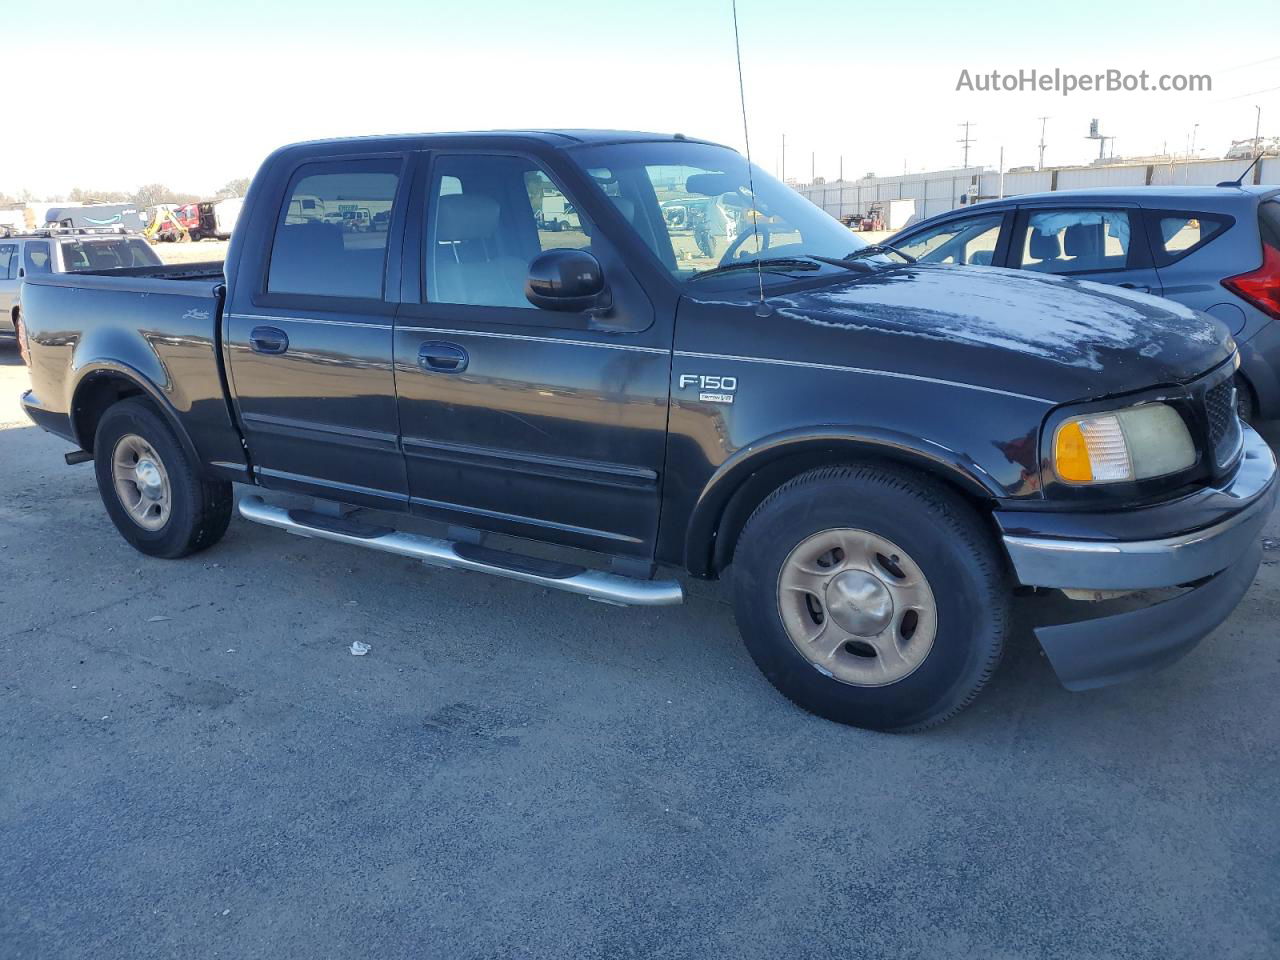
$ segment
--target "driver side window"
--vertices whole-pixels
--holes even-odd
[[[435,162],[426,222],[426,272],[428,301],[437,303],[535,310],[523,292],[532,259],[551,248],[589,249],[591,242],[589,228],[574,203],[531,159],[507,155],[445,155]]]
[[[899,250],[922,262],[976,265],[992,265],[1003,217],[1000,212],[948,222],[893,245]]]

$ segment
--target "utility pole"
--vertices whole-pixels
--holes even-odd
[[[1198,123],[1192,127],[1192,139],[1187,147],[1187,165],[1183,170],[1183,183],[1189,183],[1192,178],[1192,157],[1196,156],[1196,134],[1200,132]]]
[[[1004,159],[1004,149],[1001,145],[999,157],[999,195],[998,199],[1003,199],[1004,195],[1005,172]]]
[[[1046,125],[1048,116],[1042,116],[1038,118],[1042,123],[1041,135],[1039,145],[1039,159],[1038,170],[1044,170],[1044,158],[1046,146],[1045,139]]]
[[[969,135],[970,127],[977,124],[966,121],[958,125],[964,128],[964,137],[956,141],[963,145],[963,167],[968,169],[969,163],[969,155],[970,143],[975,142]]]
[[[786,177],[785,173],[786,145],[785,133],[783,133],[781,139],[781,164],[780,179],[785,182]]]

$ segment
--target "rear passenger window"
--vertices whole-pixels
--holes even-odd
[[[1159,213],[1151,215],[1154,221],[1154,234],[1152,238],[1153,255],[1157,266],[1167,266],[1198,249],[1222,232],[1230,225],[1230,219],[1219,216],[1194,213]]]
[[[295,174],[289,188],[273,242],[267,286],[268,293],[363,299],[382,299],[390,220],[399,181],[400,161],[341,161],[306,165]]]
[[[17,272],[17,244],[0,244],[0,279],[15,279]]]
[[[1030,215],[1022,246],[1021,268],[1030,270],[1066,274],[1118,270],[1126,268],[1131,238],[1130,220],[1125,210],[1056,210],[1035,212]]]

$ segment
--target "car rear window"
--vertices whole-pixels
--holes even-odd
[[[1275,250],[1280,251],[1280,198],[1265,201],[1259,205],[1259,224],[1260,232],[1263,243]]]
[[[1202,248],[1231,225],[1233,219],[1221,215],[1198,212],[1162,212],[1150,213],[1152,229],[1151,241],[1153,258],[1157,267],[1169,265]]]
[[[137,238],[113,238],[88,240],[64,240],[60,244],[65,272],[80,272],[161,265],[160,259],[145,241]]]

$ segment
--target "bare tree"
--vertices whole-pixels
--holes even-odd
[[[118,191],[101,191],[89,190],[79,187],[74,187],[70,193],[68,199],[75,202],[92,203],[113,203],[126,202],[130,200],[130,196],[126,193]]]
[[[241,177],[231,180],[216,192],[216,198],[220,199],[245,196],[250,183],[250,179]]]
[[[140,187],[133,195],[131,199],[134,204],[144,208],[163,203],[172,204],[183,204],[196,201],[200,198],[194,194],[174,191],[162,184],[148,184]]]

